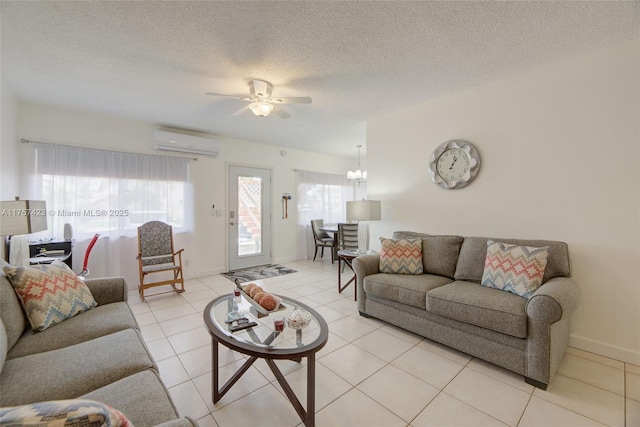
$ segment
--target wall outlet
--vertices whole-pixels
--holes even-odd
[[[188,259],[184,259],[184,261],[183,262],[185,267],[188,267],[189,265],[189,261]]]

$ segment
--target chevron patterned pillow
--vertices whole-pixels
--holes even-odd
[[[529,299],[541,285],[550,250],[550,247],[534,247],[520,246],[487,240],[487,251],[481,285],[510,292]]]
[[[86,427],[90,426],[111,427],[133,427],[128,419],[119,411],[105,404],[95,401],[83,399],[75,399],[71,400],[49,401],[28,404],[21,406],[0,408],[0,425],[54,427],[60,426],[69,427]]]
[[[422,239],[413,239],[409,240],[405,239],[397,240],[392,239],[380,238],[381,246],[379,268],[380,272],[386,273],[407,274],[423,274],[422,253]]]
[[[78,314],[91,309],[97,305],[96,301],[86,285],[78,276],[65,265],[48,264],[28,267],[5,267],[4,271],[15,290],[20,300],[34,331],[42,331],[49,327],[61,322]]]

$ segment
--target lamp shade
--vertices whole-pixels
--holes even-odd
[[[361,201],[347,201],[347,210],[346,217],[347,221],[366,221],[381,220],[381,202],[373,200],[363,200]]]
[[[0,201],[0,236],[29,234],[41,231],[47,230],[47,226],[46,205],[45,201],[29,200],[17,200],[13,201]]]

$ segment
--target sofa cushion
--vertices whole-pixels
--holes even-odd
[[[426,309],[426,294],[431,290],[451,282],[451,279],[445,277],[427,274],[417,275],[401,275],[385,273],[379,273],[364,277],[364,289],[367,295],[394,301],[423,309]]]
[[[157,373],[153,370],[149,369],[121,379],[84,395],[79,397],[86,399],[91,399],[103,402],[118,409],[129,419],[134,426],[153,426],[178,417],[177,411],[168,392],[164,387]]]
[[[96,306],[96,301],[82,280],[66,266],[55,265],[51,264],[26,267],[5,267],[4,271],[16,291],[33,329],[38,331],[42,331],[49,327],[90,309]]]
[[[529,299],[541,284],[549,252],[549,247],[533,247],[514,245],[488,240],[485,265],[481,285],[510,292]]]
[[[419,239],[408,240],[404,239],[390,239],[380,238],[381,243],[380,256],[380,262],[379,269],[381,273],[408,274],[423,274],[422,251],[422,241]]]
[[[8,345],[7,334],[2,321],[0,317],[0,374],[7,358],[8,349]]]
[[[138,325],[127,303],[121,302],[98,306],[91,310],[78,315],[61,323],[55,325],[42,332],[37,332],[27,329],[21,338],[9,352],[7,359],[11,359],[37,353],[58,349],[131,328],[138,328]]]
[[[116,333],[59,349],[7,360],[0,375],[0,406],[14,406],[49,400],[61,400],[75,398],[125,377],[152,367],[156,367],[148,352],[138,330],[128,329]]]
[[[434,289],[427,293],[426,302],[426,309],[431,313],[470,324],[486,328],[520,338],[527,338],[527,317],[525,312],[527,300],[511,293],[485,287],[475,283],[460,281],[456,281]]]
[[[0,276],[0,317],[5,328],[7,337],[7,349],[10,350],[22,335],[28,323],[20,302],[9,280],[6,276]]]
[[[418,238],[422,239],[422,245],[423,267],[424,273],[439,275],[451,278],[454,278],[458,257],[462,243],[464,239],[462,236],[444,235],[431,235],[420,233],[405,231],[396,231],[393,235],[393,239],[414,239]]]
[[[542,282],[543,284],[552,278],[557,277],[570,277],[571,275],[568,247],[566,243],[557,241],[537,240],[510,239],[477,237],[466,237],[462,244],[454,278],[457,280],[461,280],[480,283],[483,275],[486,257],[487,241],[490,240],[524,246],[538,247],[549,246],[550,250]]]
[[[127,427],[131,425],[122,413],[106,404],[90,400],[73,399],[42,402],[13,407],[0,408],[0,425],[24,426],[55,427],[61,426],[68,427],[102,426],[107,427]]]

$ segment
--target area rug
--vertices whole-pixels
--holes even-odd
[[[273,265],[265,265],[237,270],[224,273],[220,273],[234,283],[236,279],[241,283],[285,275],[296,272],[296,270],[290,269],[277,264]]]

